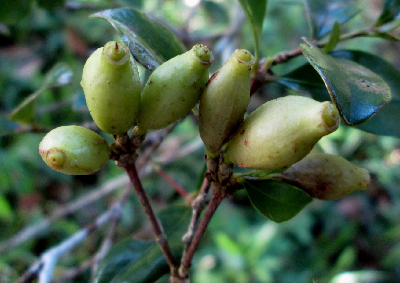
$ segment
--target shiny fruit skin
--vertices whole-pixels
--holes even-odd
[[[213,59],[211,51],[206,47],[202,45],[195,45],[192,49],[185,53],[177,56],[160,65],[150,76],[144,88],[142,93],[140,109],[138,117],[138,134],[144,134],[151,130],[157,130],[165,127],[175,122],[187,114],[198,102],[202,91],[208,80],[208,69]]]
[[[250,72],[251,68],[254,63],[254,58],[249,51],[243,49],[241,50],[235,50],[232,55],[210,78],[201,96],[199,106],[199,127],[200,135],[205,145],[208,156],[212,158],[218,155],[221,148],[224,143],[233,129],[242,121],[250,100]]]
[[[266,170],[284,169],[299,161],[307,155],[318,141],[324,136],[334,131],[339,127],[340,119],[337,108],[330,102],[318,102],[310,98],[299,96],[286,96],[265,103],[249,115],[237,130],[229,145],[226,156],[227,161],[234,163],[241,167]]]
[[[357,167],[342,157],[334,155],[321,153],[311,153],[299,162],[292,165],[289,169],[282,173],[270,175],[271,178],[288,183],[304,190],[314,198],[325,200],[335,200],[343,197],[355,191],[367,189],[370,183],[370,176],[367,170]]]
[[[54,129],[48,133],[46,135],[39,144],[39,153],[46,164],[55,171],[70,175],[85,175],[92,174],[97,171],[109,160],[110,154],[110,149],[105,139],[94,132],[88,129],[78,126],[63,126]]]
[[[138,70],[127,46],[123,43],[109,42],[104,47],[96,50],[87,60],[83,70],[81,85],[84,91],[87,105],[93,119],[99,128],[105,132],[114,135],[125,133],[134,125],[139,109],[141,93],[141,85]]]

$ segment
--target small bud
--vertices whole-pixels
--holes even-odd
[[[186,53],[175,57],[164,63],[155,70],[149,78],[143,90],[138,119],[138,134],[144,134],[151,130],[155,130],[163,128],[175,122],[184,116],[198,103],[200,95],[208,79],[208,69],[213,59],[212,52],[205,46],[197,44]]]
[[[339,156],[321,153],[311,153],[299,162],[292,165],[289,169],[282,173],[270,175],[271,178],[288,183],[304,190],[314,198],[325,200],[335,200],[343,197],[357,190],[364,190],[370,185],[370,177],[368,171],[362,168],[357,167],[345,159]]]
[[[226,157],[228,161],[236,164],[240,167],[267,170],[284,169],[289,167],[303,158],[309,153],[317,142],[324,136],[336,130],[339,126],[340,119],[337,108],[330,102],[318,102],[310,98],[298,96],[286,96],[268,102],[261,106],[248,116],[238,129],[230,142]]]
[[[241,50],[235,50],[233,54],[209,80],[200,98],[199,111],[199,127],[200,135],[205,145],[208,156],[214,157],[219,155],[219,151],[231,132],[238,124],[242,122],[250,100],[250,71],[254,62],[254,58],[249,51],[243,49]]]
[[[131,56],[129,49],[125,44],[112,41],[107,43],[104,47],[96,50],[88,59],[84,67],[81,84],[84,91],[86,100],[91,116],[99,128],[107,133],[115,135],[121,134],[126,132],[134,125],[139,109],[141,89],[139,74],[135,63]]]
[[[54,170],[69,175],[84,175],[91,174],[97,171],[109,160],[110,154],[110,150],[106,140],[91,130],[78,126],[63,126],[52,130],[43,138],[39,145],[39,153],[47,165]]]

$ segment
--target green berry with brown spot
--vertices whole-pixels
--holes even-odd
[[[200,135],[206,147],[207,155],[211,158],[218,156],[220,150],[231,132],[238,124],[242,122],[250,100],[250,72],[251,68],[254,63],[254,58],[249,51],[243,49],[239,50],[235,50],[229,59],[210,78],[201,96],[199,106],[199,127]]]
[[[39,153],[46,164],[55,171],[70,175],[86,175],[91,174],[97,171],[109,160],[110,154],[110,149],[105,139],[94,132],[88,129],[78,126],[63,126],[54,129],[48,133],[42,140],[39,145]]]
[[[367,170],[358,167],[341,157],[335,155],[320,153],[311,153],[299,162],[292,165],[289,169],[282,173],[269,175],[271,178],[288,183],[302,189],[314,198],[325,200],[335,200],[343,197],[355,191],[367,189],[370,183],[370,176]]]
[[[88,59],[84,67],[81,84],[85,94],[86,102],[92,117],[99,128],[105,132],[114,135],[122,134],[128,131],[134,124],[139,111],[141,91],[141,85],[139,75],[136,64],[131,55],[129,49],[125,44],[113,41],[107,43],[104,47],[97,49]]]
[[[265,103],[249,115],[240,126],[230,141],[226,156],[227,162],[236,163],[239,167],[267,170],[284,169],[299,161],[307,155],[318,141],[324,136],[333,132],[339,127],[340,121],[339,113],[335,105],[330,102],[319,102],[307,97],[297,96],[285,96]]]
[[[157,130],[165,127],[175,122],[186,115],[198,102],[205,85],[209,78],[208,70],[213,60],[213,56],[211,51],[208,47],[198,44],[187,52],[171,59],[159,66],[150,76],[144,88],[142,93],[140,109],[138,117],[138,128],[137,133],[142,135],[151,130]]]

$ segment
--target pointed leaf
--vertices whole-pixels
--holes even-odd
[[[255,45],[255,53],[256,61],[257,63],[259,42],[261,35],[263,22],[266,11],[267,4],[267,0],[239,0],[246,17],[250,23],[251,28],[253,33],[253,37]]]
[[[55,87],[67,84],[71,81],[72,77],[72,72],[70,68],[64,63],[58,63],[47,73],[39,89],[30,95],[26,98],[10,113],[9,118],[12,121],[28,124],[34,124],[35,120],[35,113],[37,102],[37,98],[46,90]]]
[[[132,282],[154,282],[165,274],[169,272],[169,267],[159,247],[155,241],[140,241],[129,238],[120,242],[112,248],[100,264],[95,277],[95,282],[100,283],[112,282],[113,283],[123,282],[127,283]],[[174,206],[161,211],[158,216],[163,226],[164,231],[167,236],[171,249],[177,259],[180,256],[183,248],[181,239],[187,228],[190,220],[191,212],[190,208],[183,206]]]
[[[343,50],[332,52],[331,56],[342,59],[351,60],[371,70],[384,79],[390,88],[392,98],[389,103],[385,106],[374,116],[366,122],[358,126],[361,130],[380,135],[387,135],[400,137],[400,128],[397,123],[400,119],[400,71],[390,63],[378,56],[361,51]],[[277,82],[296,91],[309,93],[315,99],[319,101],[325,101],[330,100],[329,94],[321,78],[311,65],[307,64],[277,79]]]
[[[327,34],[331,31],[336,21],[340,24],[342,24],[348,21],[358,14],[361,10],[358,6],[357,0],[335,0],[331,1],[309,0],[305,0],[305,4],[309,23],[312,30],[312,37],[317,39],[321,38]]]
[[[335,22],[331,32],[330,37],[328,42],[324,48],[324,51],[327,53],[331,52],[334,49],[338,43],[340,38],[340,25],[336,20]]]
[[[285,221],[289,220],[299,213],[312,199],[307,193],[300,189],[285,183],[273,180],[246,180],[242,183],[247,191],[250,200],[254,208],[263,215],[271,220],[279,223]]]
[[[392,98],[388,104],[381,109],[378,113],[365,123],[363,123],[357,127],[373,134],[395,136],[400,137],[400,128],[398,124],[400,120],[400,71],[392,64],[388,62],[381,57],[360,51],[341,50],[333,53],[332,56],[339,58],[353,61],[371,70],[384,79],[387,84],[390,88]]]
[[[134,8],[122,8],[118,9],[112,9],[99,12],[90,16],[108,20],[120,36],[122,40],[129,48],[134,58],[147,69],[152,70],[156,69],[162,63],[176,56],[186,52],[186,49],[180,40],[168,29],[160,23],[154,20],[149,18],[146,14],[139,10]]]
[[[329,55],[324,53],[318,48],[312,45],[307,47],[304,43],[301,47],[306,58],[319,74],[324,82],[327,89],[332,99],[336,104],[344,122],[349,125],[357,125],[363,123],[374,115],[386,104],[390,101],[390,88],[383,79],[373,72],[366,68],[352,61],[341,59],[336,59]]]
[[[400,0],[385,0],[383,5],[383,9],[380,16],[374,25],[378,27],[383,25],[384,24],[391,22],[400,17]]]

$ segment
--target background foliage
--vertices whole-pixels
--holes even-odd
[[[124,173],[110,162],[99,173],[88,176],[66,176],[53,171],[43,163],[36,149],[44,133],[39,133],[60,125],[81,124],[93,127],[84,99],[83,92],[79,84],[84,62],[93,51],[111,40],[119,40],[117,33],[106,20],[88,17],[92,14],[109,8],[136,7],[160,21],[177,35],[188,48],[194,43],[203,42],[213,49],[215,60],[209,72],[214,72],[236,48],[258,49],[259,57],[272,56],[282,51],[298,49],[302,36],[320,38],[327,35],[336,22],[325,16],[324,25],[315,26],[321,7],[313,5],[314,1],[270,0],[262,30],[252,30],[241,8],[255,1],[201,1],[199,5],[191,7],[184,1],[131,0],[97,1],[22,1],[5,2],[0,9],[0,174],[0,241],[4,241],[28,225],[37,223],[59,207],[82,197]],[[400,143],[397,137],[379,136],[342,125],[338,131],[318,143],[319,150],[343,156],[358,166],[368,169],[373,177],[372,186],[365,192],[357,192],[341,200],[330,202],[314,201],[292,220],[279,224],[269,221],[254,210],[244,190],[238,192],[232,200],[223,202],[212,221],[193,264],[193,282],[311,282],[313,278],[321,282],[341,282],[345,272],[364,277],[373,282],[391,282],[400,277],[400,162]],[[38,236],[8,251],[0,253],[0,282],[14,282],[34,261],[42,252],[73,234],[103,212],[118,196],[120,189],[53,223]],[[190,193],[197,189],[196,182],[203,171],[204,151],[193,116],[189,116],[174,129],[157,152],[151,163],[159,166]],[[383,26],[398,16],[399,2],[370,0],[358,5],[354,0],[354,9],[336,14],[342,33],[373,25]],[[81,264],[97,250],[104,234],[105,228],[92,234],[80,247],[60,259],[55,277],[64,282],[89,282],[90,269],[72,279],[62,279],[66,272]],[[337,44],[335,50],[349,49],[378,55],[395,66],[394,73],[400,69],[399,43],[377,37],[362,37]],[[116,242],[132,234],[134,238],[152,239],[152,233],[134,195],[125,207],[116,235]],[[171,203],[184,204],[183,200],[151,166],[145,166],[143,184],[156,207],[160,209]],[[265,101],[302,90],[305,79],[293,85],[293,80],[278,80],[265,85],[252,97],[250,111]],[[9,121],[8,115],[29,96],[24,110],[36,104],[36,124],[32,127]],[[292,74],[308,61],[303,57],[298,57],[288,63],[275,66],[272,70],[278,75]],[[392,103],[392,120],[383,119],[383,123],[399,120]],[[142,82],[150,73],[141,68]],[[342,57],[351,56],[337,51],[334,56]],[[301,71],[312,75],[311,66]],[[261,39],[255,47],[253,34]],[[400,128],[394,121],[392,133]],[[260,16],[256,14],[253,19],[260,22]],[[392,82],[398,86],[400,78]],[[400,37],[398,28],[393,33]]]

